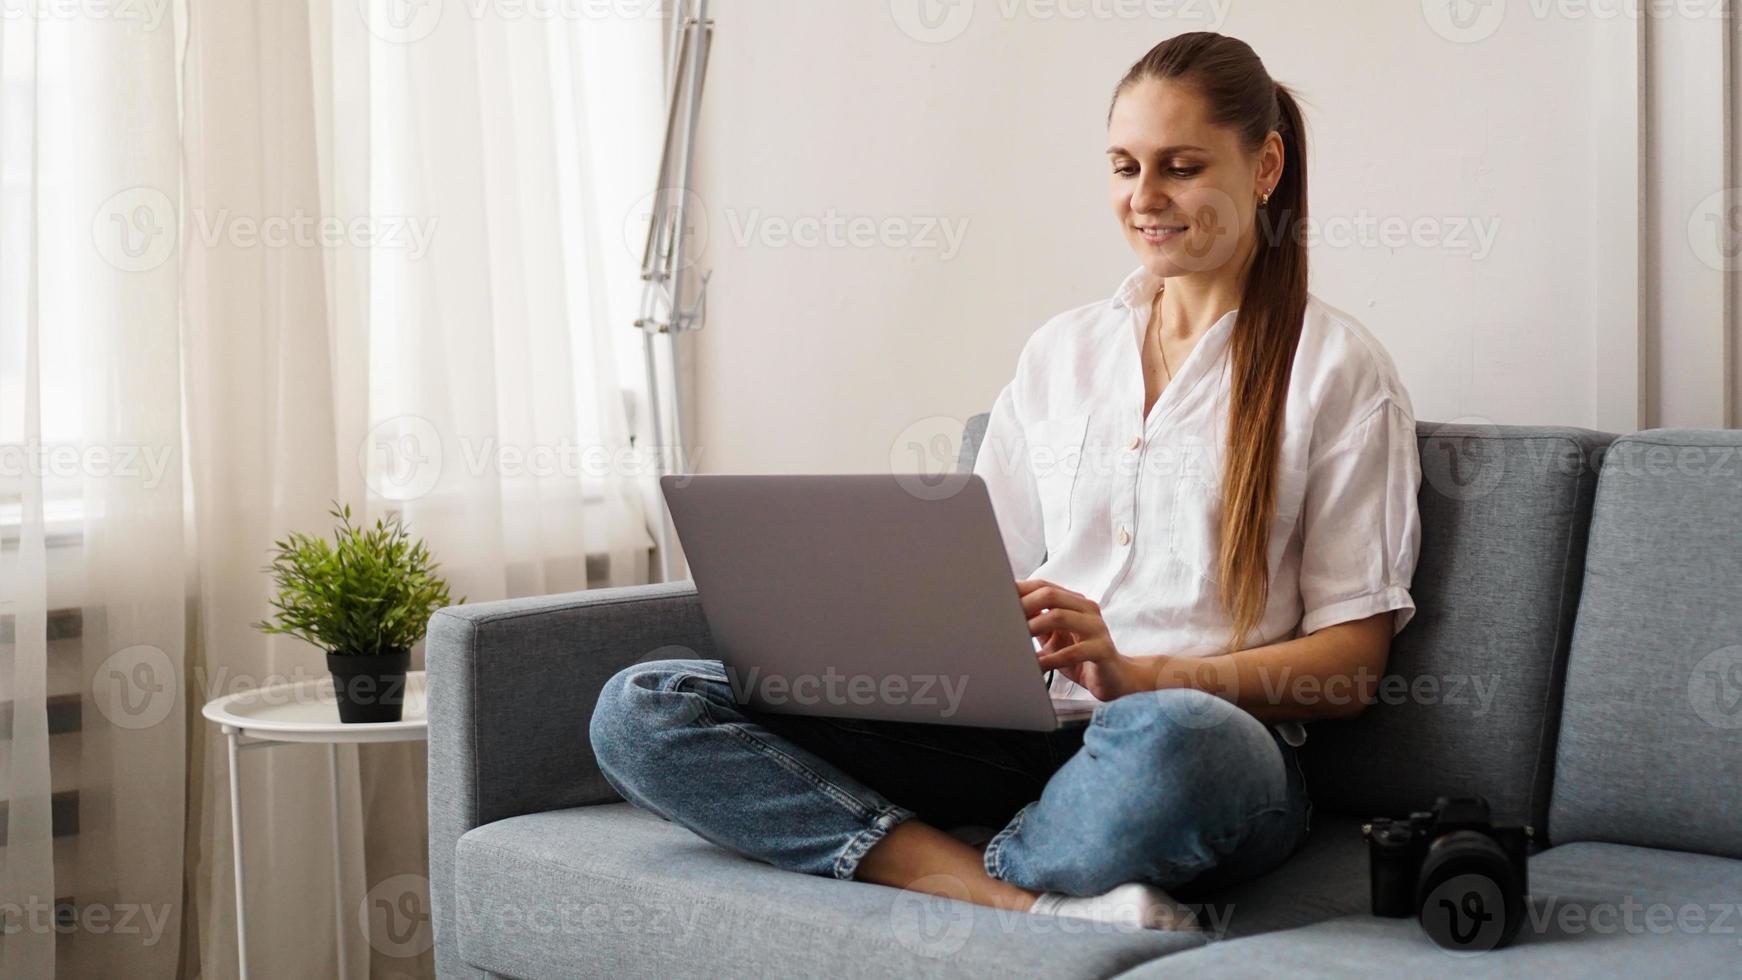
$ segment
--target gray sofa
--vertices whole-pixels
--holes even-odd
[[[1139,978],[1210,975],[1742,975],[1742,431],[1649,430],[1619,438],[1568,428],[1457,427],[1421,424],[1423,548],[1413,590],[1419,613],[1396,640],[1380,702],[1352,722],[1312,724],[1304,758],[1316,812],[1310,841],[1279,870],[1208,902],[1209,935],[1132,932],[929,899],[885,887],[788,874],[729,854],[618,799],[596,769],[587,726],[595,692],[621,667],[640,660],[714,655],[707,624],[689,582],[463,606],[437,613],[428,633],[430,872],[440,976],[582,977],[1046,976]],[[1531,859],[1531,916],[1515,945],[1494,953],[1458,957],[1430,943],[1414,921],[1370,917],[1362,817],[1404,812],[1451,793],[1485,794],[1497,821],[1532,824],[1547,847]],[[984,418],[971,421],[960,465],[970,466]]]

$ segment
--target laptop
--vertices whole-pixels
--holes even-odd
[[[939,477],[910,475],[719,475],[665,475],[660,482],[715,643],[738,702],[764,712],[1042,731],[1089,718],[1096,702],[1050,698],[984,481],[971,473]]]

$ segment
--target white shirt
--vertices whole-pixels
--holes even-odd
[[[1202,656],[1223,652],[1233,631],[1215,582],[1221,483],[1229,398],[1228,346],[1236,315],[1232,311],[1208,329],[1146,416],[1141,346],[1158,280],[1141,268],[1126,278],[1112,298],[1067,311],[1046,322],[1025,344],[1013,379],[996,398],[973,471],[985,481],[1015,575],[1050,580],[1097,601],[1118,651],[1129,656]],[[1415,611],[1409,590],[1421,539],[1416,496],[1421,479],[1412,405],[1387,352],[1357,320],[1309,296],[1287,397],[1270,546],[1268,607],[1247,647],[1269,644],[1387,611],[1396,611],[1394,630],[1401,630]],[[1087,691],[1055,675],[1054,697],[1093,698]]]

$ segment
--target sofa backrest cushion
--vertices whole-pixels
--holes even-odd
[[[1569,660],[1548,832],[1555,843],[1582,840],[1612,841],[1742,858],[1742,632],[1742,430],[1650,430],[1621,438],[1606,455],[1598,486],[1579,614]]]
[[[1582,574],[1584,543],[1601,453],[1612,437],[1580,428],[1417,424],[1423,475],[1419,496],[1423,540],[1411,591],[1417,610],[1410,624],[1395,638],[1379,702],[1351,722],[1313,722],[1302,756],[1315,806],[1328,812],[1370,816],[1399,814],[1430,805],[1437,795],[1487,796],[1496,821],[1540,824],[1547,807],[1558,696]],[[970,469],[984,426],[983,415],[966,424],[960,466]]]
[[[1418,496],[1423,539],[1411,593],[1417,608],[1411,623],[1394,639],[1378,702],[1352,721],[1312,723],[1302,755],[1314,804],[1329,811],[1366,816],[1399,814],[1431,805],[1436,796],[1486,796],[1496,822],[1540,825],[1547,810],[1559,694],[1577,602],[1597,465],[1612,436],[1574,428],[1421,423],[1417,426],[1423,477]]]
[[[962,444],[960,448],[957,466],[959,472],[971,473],[989,421],[989,413],[981,413],[970,417],[965,423]]]

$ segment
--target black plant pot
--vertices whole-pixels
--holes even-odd
[[[327,666],[333,677],[340,721],[344,723],[373,723],[401,721],[410,651],[392,653],[362,656],[326,653]]]

